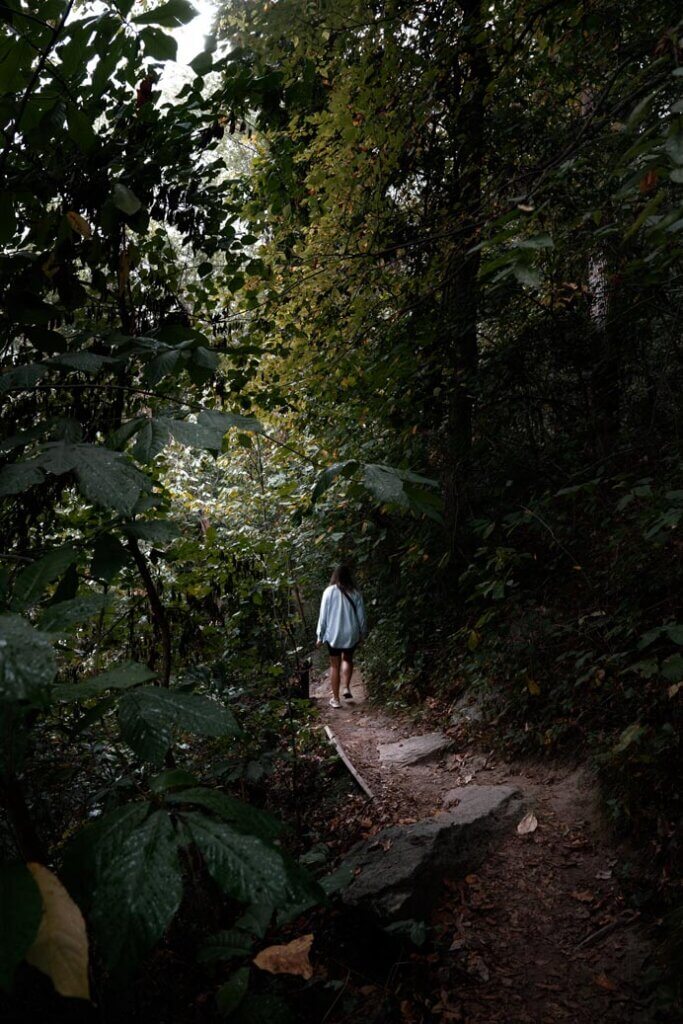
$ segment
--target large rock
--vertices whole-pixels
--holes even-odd
[[[346,864],[358,873],[342,898],[347,905],[365,911],[384,922],[412,918],[424,918],[439,894],[442,879],[470,872],[480,864],[496,839],[521,818],[523,808],[520,791],[512,786],[479,786],[471,785],[449,793],[450,801],[460,800],[452,810],[408,826],[395,826],[385,829],[371,839],[358,844],[347,855]]]
[[[450,722],[451,726],[467,725],[478,722],[481,722],[484,718],[484,713],[482,705],[479,699],[474,695],[466,692],[451,708]]]
[[[446,754],[453,744],[451,740],[440,732],[409,737],[393,743],[378,745],[379,758],[382,765],[389,765],[397,767],[403,767],[437,759]]]

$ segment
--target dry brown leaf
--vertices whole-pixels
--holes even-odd
[[[283,945],[274,945],[263,950],[253,959],[253,963],[262,970],[275,974],[284,974],[297,975],[309,980],[313,974],[313,969],[308,956],[315,936],[311,933]]]
[[[529,812],[522,818],[517,827],[517,833],[520,835],[525,835],[534,832],[538,826],[538,821],[533,812]]]
[[[573,891],[571,894],[572,898],[580,902],[587,903],[593,902],[595,898],[593,894],[590,891],[587,890],[583,891]]]
[[[51,978],[57,992],[64,996],[73,998],[90,999],[88,972],[88,941],[84,919],[79,909],[57,877],[40,863],[28,863],[28,868],[40,890],[43,903],[43,916],[35,941],[26,955],[26,960]]]
[[[617,987],[616,983],[609,978],[603,973],[595,976],[593,980],[596,985],[608,991],[616,991]]]
[[[66,215],[68,221],[72,229],[83,238],[88,239],[92,238],[92,231],[90,225],[81,215],[74,211],[68,211]]]

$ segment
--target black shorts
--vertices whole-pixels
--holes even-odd
[[[354,647],[344,649],[332,647],[328,641],[327,645],[330,656],[334,656],[345,655],[352,657],[357,645],[352,646]]]

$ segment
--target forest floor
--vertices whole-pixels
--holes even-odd
[[[519,788],[539,824],[533,833],[521,836],[513,828],[476,871],[465,878],[444,880],[442,896],[427,921],[432,927],[426,952],[412,954],[411,961],[422,960],[427,982],[414,995],[407,984],[400,1002],[400,1018],[407,1024],[430,1020],[485,1024],[644,1024],[655,1019],[655,1011],[643,994],[643,981],[654,951],[645,923],[625,905],[615,874],[624,851],[615,845],[601,811],[597,788],[588,769],[564,764],[505,762],[495,753],[468,743],[467,735],[439,723],[456,741],[452,751],[439,761],[397,769],[380,764],[378,745],[434,730],[434,723],[418,725],[409,715],[385,711],[369,703],[361,675],[355,672],[352,684],[354,699],[338,710],[330,708],[327,674],[312,684],[323,722],[331,727],[354,765],[374,791],[375,800],[364,803],[363,836],[370,837],[389,824],[407,824],[442,812],[444,793],[458,785],[511,784]]]

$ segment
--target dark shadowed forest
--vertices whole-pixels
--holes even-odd
[[[683,10],[673,0],[123,0],[0,0],[0,400],[0,1013],[6,1022],[282,1024],[557,1024],[673,1024],[680,1019],[683,969],[683,802],[681,797],[683,426]],[[371,873],[348,851],[363,842],[389,879],[392,845],[465,812],[477,769],[489,784],[521,786],[520,821],[497,853],[461,855],[470,839],[437,858],[439,890],[383,915],[349,897]],[[349,565],[365,601],[369,631],[356,656],[358,704],[328,709],[327,652],[315,648],[320,597],[338,563]],[[571,948],[612,952],[583,978],[564,963],[563,911],[543,864],[565,867],[589,873],[562,891],[579,916]],[[443,730],[450,758],[410,776],[382,750],[395,729],[401,737]],[[550,824],[570,799],[551,787],[578,769],[596,802],[596,832]],[[552,926],[543,942],[520,922],[514,890],[525,890]],[[363,792],[324,731],[336,730],[371,784]],[[513,948],[530,959],[500,975],[497,948],[514,924]],[[645,952],[622,986],[626,938]],[[460,791],[437,812],[450,777]]]

